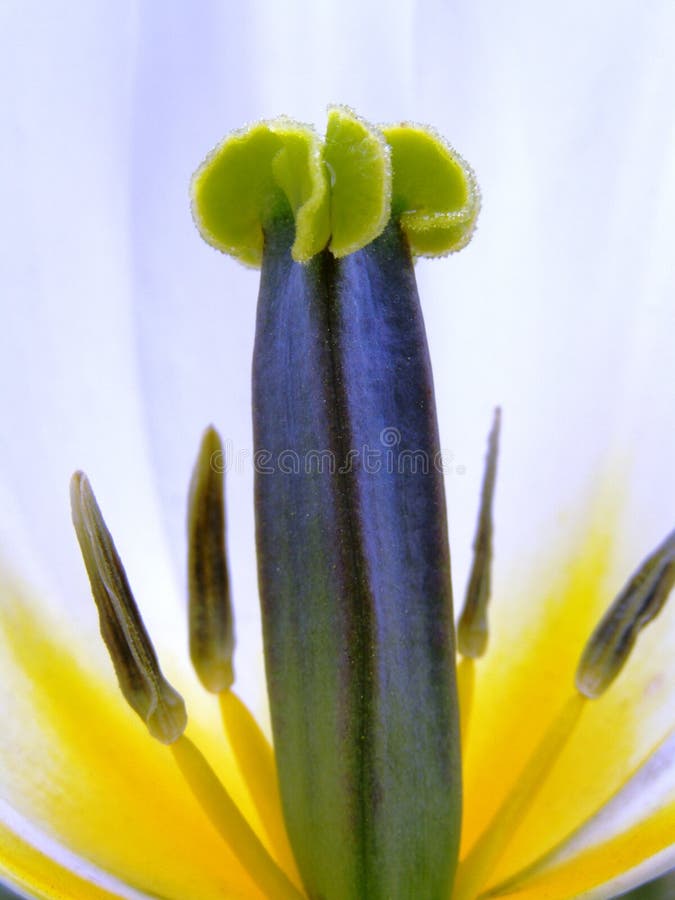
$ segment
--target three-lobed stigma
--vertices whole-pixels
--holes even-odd
[[[260,122],[231,134],[211,152],[194,175],[191,188],[193,217],[202,237],[213,246],[250,266],[261,267],[265,231],[284,217],[293,217],[296,232],[291,252],[293,260],[305,263],[327,246],[336,259],[353,253],[377,239],[392,218],[400,222],[413,256],[442,256],[463,248],[471,239],[480,207],[480,194],[472,169],[435,131],[425,126],[404,123],[379,127],[369,124],[345,106],[330,107],[325,138],[321,140],[313,128],[284,117]]]

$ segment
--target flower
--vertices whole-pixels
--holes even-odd
[[[496,398],[507,407],[510,435],[502,463],[494,634],[514,629],[495,649],[495,673],[534,628],[532,599],[555,590],[555,572],[576,557],[571,582],[595,565],[597,555],[570,554],[565,534],[576,530],[578,546],[594,551],[611,526],[619,541],[597,601],[600,606],[667,530],[673,432],[666,414],[672,389],[668,288],[672,176],[668,167],[668,54],[671,14],[664,3],[634,24],[629,9],[598,9],[594,20],[573,5],[544,19],[539,9],[524,7],[508,21],[467,8],[421,16],[412,5],[391,18],[355,6],[333,21],[335,57],[313,42],[290,41],[306,67],[267,81],[241,78],[234,98],[223,65],[278,74],[275,58],[302,27],[296,10],[262,16],[249,45],[244,23],[229,29],[220,11],[152,16],[149,10],[32,11],[25,6],[4,10],[12,114],[5,188],[13,217],[3,249],[15,303],[5,330],[7,372],[34,372],[17,399],[14,377],[4,379],[12,429],[3,451],[4,557],[31,587],[4,592],[3,621],[13,612],[13,645],[41,669],[42,679],[30,680],[3,654],[3,704],[13,724],[2,737],[4,823],[76,872],[92,877],[92,863],[117,874],[114,891],[163,888],[180,868],[179,896],[209,896],[205,883],[225,870],[222,846],[205,832],[186,792],[174,808],[173,769],[132,725],[91,635],[97,630],[69,531],[64,486],[74,465],[85,465],[95,482],[171,681],[189,686],[178,626],[182,503],[194,446],[175,435],[194,435],[220,408],[236,448],[248,446],[246,436],[228,427],[243,407],[244,335],[211,324],[226,319],[217,289],[233,301],[245,335],[253,322],[237,299],[252,294],[252,279],[211,259],[188,235],[183,195],[185,174],[224,128],[282,109],[315,121],[326,97],[340,95],[377,118],[408,116],[433,121],[470,154],[495,212],[485,212],[480,235],[483,246],[446,274],[419,267],[424,295],[433,356],[450,364],[435,371],[444,432],[455,456],[449,485],[455,573],[466,572],[473,504],[479,482],[479,426],[470,426],[469,403],[481,419]],[[610,435],[619,449],[640,448],[626,485],[624,515],[586,516],[588,528],[568,511],[601,458]],[[642,655],[634,689],[651,685],[636,709],[633,755],[671,725],[662,687],[650,679]],[[521,721],[511,719],[509,754],[523,759],[540,704],[526,704],[518,670],[513,676]],[[229,545],[234,559],[250,558],[251,528],[245,519]],[[201,745],[229,772],[227,749],[207,724]],[[648,661],[673,631],[670,617],[645,635]],[[565,770],[601,788],[579,759],[594,737],[586,736]],[[185,359],[219,359],[230,352],[234,360],[221,377]],[[243,656],[260,659],[246,624],[254,615],[249,606],[243,616]],[[193,687],[188,704],[197,722],[214,715]],[[253,577],[238,570],[235,597],[254,597]],[[368,57],[338,76],[347,48],[358,56],[368,38]],[[231,478],[232,507],[247,508],[245,486]],[[181,820],[198,839],[189,846],[165,822]],[[71,680],[73,657],[101,688]],[[527,580],[504,560],[531,564],[536,553],[537,572]],[[541,564],[544,524],[558,561]],[[662,782],[640,796],[640,803],[669,796]],[[171,35],[179,37],[192,65],[179,65]],[[659,857],[628,877],[638,879],[667,864]],[[488,725],[483,739],[473,730],[476,759],[492,740]],[[625,776],[631,765],[617,740],[615,762]],[[83,822],[75,811],[98,806],[101,817]],[[261,700],[256,679],[244,687],[254,707]],[[119,762],[134,753],[136,772],[120,773]],[[495,776],[478,793],[495,804]],[[87,860],[66,855],[64,846],[91,850]],[[538,671],[544,684],[551,655],[542,651]],[[38,638],[48,623],[59,652]],[[121,809],[115,799],[133,788],[133,799]],[[536,819],[520,835],[545,833]],[[548,804],[546,821],[558,821],[558,807]],[[138,536],[122,538],[131,517]],[[140,362],[133,353],[133,335],[140,335]],[[133,84],[136,29],[141,37]],[[2,846],[18,847],[6,830]],[[635,171],[647,174],[636,192]],[[55,709],[72,711],[57,723]],[[246,791],[233,791],[246,809]]]

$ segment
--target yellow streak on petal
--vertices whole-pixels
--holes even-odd
[[[495,893],[494,896],[507,896],[516,900],[565,900],[569,898],[582,896],[595,887],[606,883],[629,871],[672,845],[675,828],[675,802],[671,802],[648,819],[637,823],[630,829],[602,844],[584,851],[558,867],[548,869],[521,886],[512,888],[502,894]]]
[[[0,641],[10,649],[0,654],[0,688],[11,725],[0,737],[0,758],[3,762],[2,788],[18,811],[55,835],[69,848],[142,891],[169,897],[199,896],[200,900],[221,900],[222,896],[260,898],[262,894],[221,839],[189,791],[166,748],[149,738],[144,727],[130,712],[119,695],[76,664],[76,646],[61,645],[54,635],[59,629],[33,613],[24,599],[5,583],[0,585]]]
[[[634,560],[613,561],[610,536],[619,531],[615,503],[597,502],[594,516],[585,516],[592,523],[586,530],[579,528],[578,547],[555,565],[547,564],[534,580],[526,608],[515,609],[519,600],[497,595],[493,614],[494,636],[490,652],[477,668],[476,694],[467,757],[465,787],[465,816],[461,859],[465,857],[512,788],[527,758],[544,732],[552,710],[561,708],[571,691],[579,655],[596,622],[648,546],[636,548]],[[586,711],[516,832],[487,886],[498,884],[550,850],[606,803],[653,745],[658,742],[672,722],[663,719],[669,707],[668,688],[675,675],[675,662],[662,634],[673,629],[675,609],[670,606],[653,629],[646,631],[625,670],[605,696],[587,705]]]
[[[0,825],[0,871],[8,877],[17,889],[47,900],[114,900],[117,896],[81,878],[71,871],[65,868],[23,840],[4,825]]]

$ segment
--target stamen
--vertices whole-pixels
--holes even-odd
[[[486,650],[488,638],[487,608],[490,597],[493,525],[492,518],[492,509],[496,479],[499,436],[501,420],[501,409],[497,407],[494,413],[493,423],[489,436],[478,523],[473,546],[474,554],[471,572],[466,594],[465,604],[458,624],[458,649],[463,656],[474,658],[482,656]]]
[[[177,763],[193,794],[208,817],[264,896],[287,900],[302,900],[303,895],[298,891],[270,856],[200,751],[184,734],[171,748]]]
[[[183,700],[163,677],[151,642],[147,634],[129,586],[125,571],[85,474],[77,472],[71,482],[71,499],[73,520],[99,613],[102,634],[112,658],[122,691],[132,707],[146,723],[152,735],[165,744],[169,744],[183,775],[196,798],[212,822],[264,895],[287,900],[299,900],[300,894],[270,856],[197,747],[183,733],[188,720]],[[213,445],[215,432],[205,434],[200,457],[203,463],[206,448]],[[199,520],[210,506],[207,502],[190,517]],[[191,511],[200,505],[199,498],[191,504]]]
[[[576,693],[570,699],[550,726],[537,746],[499,809],[465,859],[461,860],[453,893],[453,900],[470,900],[478,894],[506,850],[515,832],[575,729],[586,704],[585,698]]]
[[[644,561],[612,604],[592,635],[583,652],[576,674],[576,686],[579,692],[589,698],[596,698],[605,691],[617,676],[625,664],[636,641],[638,633],[658,615],[675,583],[675,531],[673,531],[657,549]]]
[[[235,643],[234,638],[233,611],[230,600],[228,568],[225,550],[225,528],[223,458],[222,442],[216,430],[211,425],[204,433],[193,472],[188,499],[188,572],[190,651],[193,665],[204,687],[210,692],[218,694],[225,731],[242,776],[266,833],[282,864],[290,871],[295,871],[295,865],[279,810],[281,809],[273,750],[248,708],[230,689],[234,682],[233,656]]]
[[[179,738],[187,724],[185,705],[182,698],[165,679],[162,673],[152,644],[143,623],[131,591],[125,571],[100,511],[88,480],[83,472],[76,472],[71,481],[71,504],[73,521],[99,615],[101,633],[110,654],[122,692],[132,708],[144,721],[153,737],[165,744],[171,744]]]
[[[204,687],[211,692],[217,693],[230,687],[234,680],[232,661],[234,642],[233,616],[230,600],[228,571],[225,550],[225,523],[223,481],[223,452],[220,438],[214,427],[208,427],[204,433],[193,473],[188,500],[188,576],[190,653],[194,667]]]

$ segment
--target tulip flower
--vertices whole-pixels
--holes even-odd
[[[249,22],[216,5],[186,11],[97,5],[85,10],[9,4],[3,12],[6,118],[3,367],[0,678],[5,725],[0,742],[0,879],[27,897],[400,897],[611,897],[671,868],[674,859],[672,584],[672,226],[670,11],[664,3],[634,22],[629,9],[502,10],[320,5],[313,11],[256,7]],[[256,119],[268,124],[281,108],[297,119],[318,121],[326,101],[337,94],[377,121],[428,121],[465,151],[482,181],[483,213],[473,244],[449,260],[410,261],[440,248],[414,242],[419,206],[401,191],[400,125],[369,128],[384,190],[370,168],[363,186],[339,200],[353,141],[335,137],[353,120],[335,113],[312,158],[330,200],[303,211],[304,180],[278,160],[270,177],[283,208],[263,205],[263,244],[243,240],[240,259],[263,267],[254,350],[256,275],[201,245],[190,220],[186,187],[193,168],[224,131]],[[420,450],[438,463],[431,480],[371,478],[353,466],[343,487],[267,471],[257,451],[331,451],[338,459],[375,438],[384,458]],[[253,549],[254,469],[259,579],[271,721],[268,726]],[[394,292],[410,322],[373,319],[380,300]],[[459,644],[453,644],[444,493],[446,498]],[[434,374],[438,431],[416,292],[419,287]],[[315,298],[332,310],[330,322],[296,318]],[[67,479],[82,467],[71,483],[72,515],[89,580],[70,524]],[[238,245],[203,228],[228,253]],[[486,457],[481,442],[496,404]],[[427,164],[410,183],[429,183]],[[365,212],[353,204],[372,188]],[[466,237],[477,206],[468,203]]]

